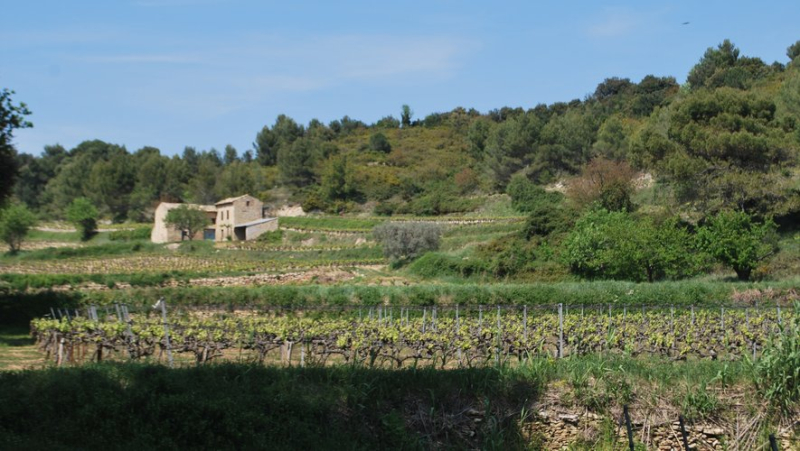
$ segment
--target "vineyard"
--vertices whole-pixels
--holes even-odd
[[[120,274],[166,272],[217,272],[222,273],[245,272],[264,272],[325,267],[354,266],[381,264],[387,262],[381,255],[379,248],[341,248],[333,250],[300,250],[265,252],[255,256],[222,255],[217,257],[152,255],[130,256],[116,258],[84,259],[25,262],[0,266],[0,273],[13,274]]]
[[[313,216],[309,217],[284,217],[280,219],[281,227],[298,230],[337,232],[369,232],[376,226],[390,220],[394,222],[431,222],[446,225],[458,226],[463,225],[500,224],[521,222],[525,217],[511,216],[512,217],[503,216],[472,217],[468,216],[423,217],[405,216],[394,216],[390,218],[375,217],[365,218],[357,218],[326,216]]]
[[[731,308],[669,308],[646,306],[516,306],[428,308],[385,307],[290,310],[255,310],[215,311],[207,309],[180,309],[163,318],[152,311],[129,312],[125,306],[105,307],[105,314],[92,307],[79,311],[52,310],[51,317],[33,320],[32,330],[39,346],[56,363],[88,361],[163,358],[166,353],[186,354],[199,364],[215,360],[242,359],[258,363],[313,364],[345,363],[372,367],[395,368],[424,366],[436,368],[476,367],[521,362],[533,357],[561,357],[605,353],[631,356],[656,355],[675,360],[692,359],[738,360],[745,357],[756,359],[770,338],[781,332],[783,322],[792,321],[797,314],[794,310],[777,307]]]

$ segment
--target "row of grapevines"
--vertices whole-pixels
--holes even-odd
[[[282,359],[291,361],[292,349],[300,348],[305,361],[325,362],[331,359],[342,362],[395,367],[423,363],[437,367],[476,366],[525,359],[535,355],[564,356],[608,352],[636,355],[661,355],[676,359],[694,358],[737,359],[754,355],[765,346],[770,337],[781,330],[781,322],[795,320],[796,312],[770,310],[705,310],[672,312],[656,311],[634,311],[611,315],[599,311],[561,316],[554,312],[488,311],[477,316],[410,314],[401,310],[399,315],[357,315],[353,312],[334,314],[289,314],[247,315],[186,313],[170,317],[167,324],[172,352],[192,354],[199,364],[226,355],[226,350],[250,351],[253,359],[263,362],[271,352],[280,350]],[[91,359],[110,353],[136,359],[164,352],[168,342],[160,316],[133,315],[126,322],[110,317],[102,321],[83,318],[33,320],[32,328],[41,348],[54,356],[58,346],[92,348]]]

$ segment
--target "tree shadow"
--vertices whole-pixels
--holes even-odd
[[[9,326],[0,326],[0,347],[4,346],[15,347],[30,346],[34,344],[35,342],[33,338],[29,336],[29,330],[23,327]]]

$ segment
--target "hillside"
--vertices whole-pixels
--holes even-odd
[[[283,115],[254,134],[254,148],[241,152],[229,146],[222,151],[187,148],[177,157],[164,157],[159,149],[147,147],[131,152],[121,145],[90,139],[69,150],[57,145],[47,146],[41,156],[18,155],[20,172],[15,191],[18,200],[50,217],[63,217],[67,205],[76,197],[87,196],[105,216],[116,221],[150,219],[155,204],[165,200],[204,203],[247,192],[269,202],[296,201],[307,208],[331,213],[373,211],[378,213],[432,215],[469,212],[479,207],[487,195],[505,191],[512,176],[519,173],[538,185],[569,180],[596,157],[630,164],[632,168],[654,174],[659,202],[700,217],[728,207],[789,218],[800,212],[800,178],[797,167],[800,139],[800,67],[796,61],[768,64],[756,57],[742,56],[734,45],[727,41],[706,51],[681,86],[674,77],[647,76],[638,82],[612,77],[601,82],[587,97],[528,109],[504,107],[484,113],[462,108],[417,119],[406,105],[399,120],[390,115],[370,125],[346,116],[327,125],[315,120],[304,126]],[[796,57],[796,44],[788,49],[790,59]]]

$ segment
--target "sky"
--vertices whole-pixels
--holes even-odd
[[[16,131],[15,144],[20,152],[39,155],[45,145],[60,144],[69,149],[85,140],[98,139],[124,146],[132,152],[144,146],[158,147],[165,156],[183,152],[184,146],[222,151],[229,143],[241,153],[251,148],[257,132],[284,113],[303,125],[315,118],[327,123],[346,115],[370,124],[390,114],[399,119],[402,104],[409,104],[416,118],[462,106],[484,112],[505,106],[531,108],[539,104],[585,98],[606,78],[617,76],[639,82],[645,75],[674,76],[681,83],[706,50],[729,38],[746,56],[787,63],[786,48],[800,38],[799,1],[588,1],[493,1],[439,0],[390,2],[358,1],[182,0],[29,1],[4,2],[0,33],[0,87],[15,90],[14,100],[28,104],[34,128]]]

